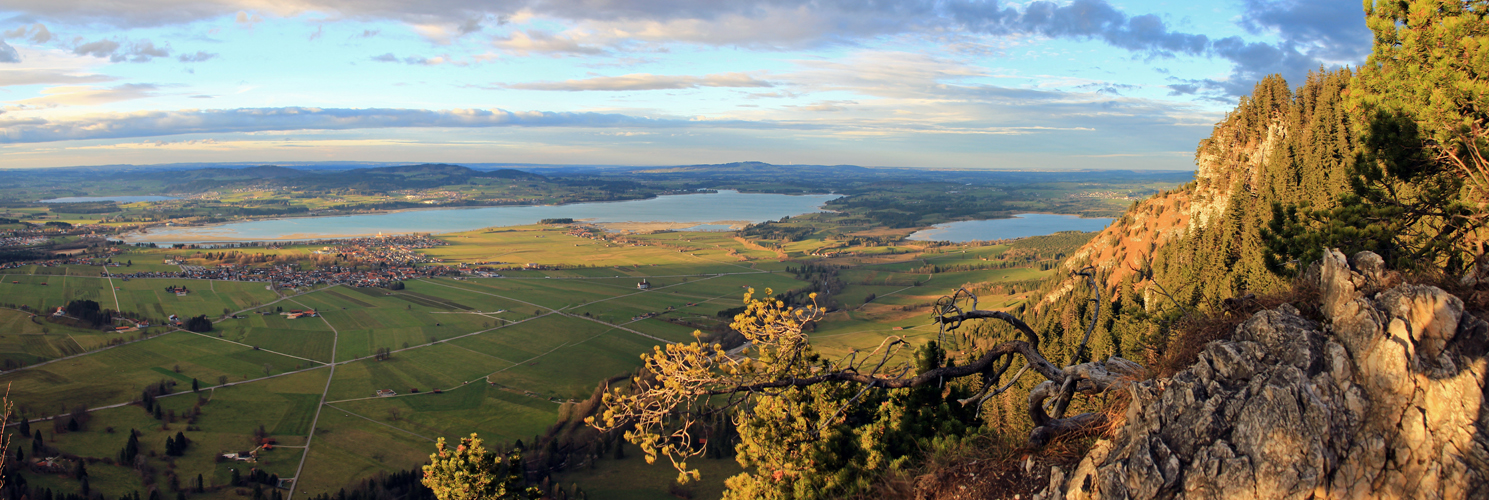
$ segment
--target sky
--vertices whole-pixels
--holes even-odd
[[[1278,72],[1296,87],[1311,70],[1359,65],[1371,49],[1360,0],[1095,0],[1012,2],[989,0],[116,0],[6,0],[0,3],[0,168],[200,162],[286,162],[331,161],[671,165],[751,161],[956,169],[1192,169],[1195,146],[1261,77]]]

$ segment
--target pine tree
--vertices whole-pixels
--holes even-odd
[[[129,437],[123,449],[120,453],[120,463],[127,464],[133,463],[134,458],[139,452],[139,446],[137,434],[131,430]]]

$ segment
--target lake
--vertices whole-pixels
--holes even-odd
[[[744,193],[722,190],[715,193],[662,196],[645,200],[538,206],[512,206],[418,210],[345,216],[288,218],[192,227],[156,227],[145,233],[131,233],[123,236],[126,242],[187,243],[318,239],[388,234],[459,232],[481,228],[533,224],[543,219],[573,218],[577,221],[602,223],[617,222],[673,222],[707,224],[728,221],[758,222],[819,211],[824,203],[841,195],[791,195]]]
[[[47,203],[75,203],[112,201],[122,203],[127,203],[151,201],[160,201],[173,200],[178,198],[165,196],[141,195],[139,196],[113,196],[91,197],[67,197],[44,200],[40,200],[40,202]]]
[[[1071,215],[1037,214],[1016,214],[1014,218],[966,221],[939,224],[930,229],[914,232],[908,238],[912,240],[925,241],[948,241],[955,242],[982,241],[1045,235],[1072,230],[1085,232],[1102,230],[1114,219],[1108,218],[1083,218]]]

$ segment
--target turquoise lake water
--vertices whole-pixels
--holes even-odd
[[[1114,219],[1108,218],[1083,218],[1071,215],[1033,214],[1016,214],[1014,218],[955,222],[937,225],[932,228],[912,233],[908,238],[912,240],[925,241],[949,241],[954,242],[983,241],[1045,235],[1072,230],[1085,232],[1102,230]]]
[[[693,222],[704,224],[732,221],[758,222],[820,211],[824,203],[841,195],[791,195],[744,193],[733,191],[664,196],[645,200],[542,206],[514,206],[420,210],[344,216],[287,218],[195,227],[156,227],[145,234],[133,233],[123,237],[127,242],[187,243],[242,241],[265,241],[279,239],[314,239],[389,234],[458,232],[482,228],[531,224],[550,218],[571,218],[588,222]]]

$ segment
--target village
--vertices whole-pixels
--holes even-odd
[[[326,285],[344,285],[354,287],[390,287],[399,282],[416,278],[451,275],[460,273],[443,266],[405,266],[370,269],[331,265],[305,271],[295,266],[252,267],[237,265],[220,265],[212,268],[197,266],[182,266],[184,270],[177,272],[161,272],[109,273],[105,276],[128,279],[151,278],[187,279],[258,282],[265,282],[277,288],[299,288]]]

